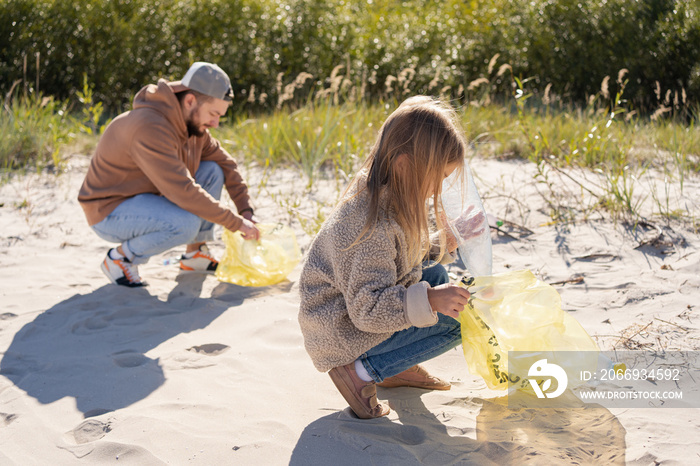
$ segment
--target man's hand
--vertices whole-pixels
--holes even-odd
[[[240,215],[244,218],[250,221],[255,224],[256,223],[258,223],[258,221],[255,217],[252,211],[248,210],[246,210]]]
[[[256,226],[254,222],[246,218],[244,218],[240,227],[239,226],[239,230],[242,234],[243,238],[247,240],[260,240],[260,232]]]
[[[431,308],[435,311],[454,318],[458,318],[459,312],[461,312],[468,303],[471,294],[465,289],[453,284],[443,284],[427,290],[428,298]]]

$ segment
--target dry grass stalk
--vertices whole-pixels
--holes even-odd
[[[249,95],[247,101],[249,103],[254,103],[255,101],[255,91],[256,89],[255,84],[252,84],[250,89],[249,91]]]
[[[344,64],[340,64],[335,66],[331,73],[330,79],[330,92],[333,96],[335,105],[339,104],[338,103],[338,93],[343,83],[345,78],[339,73],[345,66]]]
[[[368,82],[373,85],[376,85],[377,81],[377,74],[376,70],[372,70],[372,71],[369,78],[368,77]]]
[[[637,324],[624,330],[618,342],[613,345],[613,349],[617,347],[619,342],[623,346],[628,349],[637,349],[642,345],[637,342],[633,342],[633,339],[638,335],[645,331],[649,327],[652,325],[653,321],[650,321],[646,326],[642,327]],[[624,336],[631,331],[635,332],[628,336]]]
[[[620,85],[622,85],[623,81],[622,81],[628,72],[628,69],[624,68],[623,68],[619,70],[617,79],[617,83]]]
[[[297,88],[302,88],[305,84],[307,80],[312,79],[313,79],[313,75],[309,73],[305,72],[301,72],[295,79],[294,83]]]
[[[507,71],[511,71],[512,73],[512,66],[509,64],[504,64],[500,66],[498,71],[497,73],[497,77],[501,77]]]
[[[691,329],[677,324],[673,322],[656,317],[646,325],[634,324],[621,331],[618,340],[613,344],[613,348],[617,348],[622,347],[629,350],[641,350],[650,348],[656,346],[656,350],[683,350],[689,348],[682,348],[685,336]]]
[[[336,93],[338,89],[343,78],[340,74],[340,71],[346,66],[343,64],[339,64],[334,67],[329,78],[330,86]]]
[[[415,75],[415,66],[410,67],[406,68],[401,71],[398,76],[398,84],[403,86],[405,88],[406,85],[411,82],[411,81]]]
[[[469,83],[468,87],[467,88],[468,91],[472,91],[477,88],[483,84],[486,84],[490,82],[487,78],[481,77]]]
[[[490,62],[489,60],[487,75],[491,75],[497,61],[501,54],[497,53],[491,58]]]
[[[610,96],[609,91],[609,84],[610,76],[605,76],[601,84],[601,92],[602,96],[606,99],[609,99]]]
[[[278,100],[277,107],[281,108],[282,104],[293,99],[296,89],[300,89],[304,87],[306,81],[313,78],[313,75],[306,72],[301,72],[293,81],[288,84],[284,86],[284,91],[278,94]],[[281,72],[278,76],[278,81],[277,85],[278,89],[282,87]]]
[[[551,103],[550,94],[552,83],[548,83],[545,89],[543,98],[542,100],[544,105],[548,105]]]
[[[360,100],[364,99],[366,93],[367,85],[367,69],[363,67],[363,71],[359,96]]]
[[[388,75],[385,81],[385,92],[388,94],[392,93],[394,89],[393,88],[393,84],[397,79],[396,77],[392,75]]]
[[[282,79],[284,75],[284,73],[283,72],[279,72],[276,78],[276,90],[278,95],[280,95],[282,92]]]
[[[295,86],[294,82],[291,83],[284,86],[284,92],[278,96],[278,100],[277,107],[281,108],[282,104],[287,101],[292,99],[294,95]]]
[[[428,91],[430,91],[434,88],[438,86],[438,84],[440,76],[440,70],[438,67],[433,78],[430,82],[428,87]]]
[[[656,121],[658,119],[664,114],[670,112],[671,108],[661,105],[652,115],[651,117],[650,117],[652,121]]]
[[[12,100],[13,92],[16,86],[21,83],[21,80],[17,80],[15,81],[14,81],[10,88],[10,90],[6,93],[4,101],[4,107],[7,112],[11,112],[10,104]]]
[[[404,95],[410,93],[409,86],[413,79],[416,73],[415,69],[415,65],[404,69],[400,72],[397,80],[399,85],[403,88],[402,92]]]

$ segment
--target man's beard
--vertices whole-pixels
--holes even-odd
[[[190,137],[195,136],[200,137],[204,135],[206,130],[200,130],[199,126],[194,122],[194,121],[190,120],[186,122],[186,123],[188,135]]]

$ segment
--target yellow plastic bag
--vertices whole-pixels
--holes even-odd
[[[491,389],[508,389],[509,381],[518,387],[527,389],[528,370],[533,362],[545,352],[570,375],[569,380],[575,380],[581,368],[596,368],[599,350],[598,346],[576,320],[561,309],[561,298],[553,287],[539,280],[530,271],[524,270],[467,279],[461,284],[472,293],[472,299],[459,316],[464,354],[471,373],[481,376]],[[508,362],[508,351],[525,351],[538,352],[539,356]],[[556,352],[568,352],[566,360],[556,360]]]
[[[265,286],[275,284],[285,279],[299,262],[301,255],[294,233],[290,228],[281,224],[259,224],[255,226],[261,231],[260,241],[244,240],[240,232],[234,232],[224,229],[223,237],[226,247],[225,253],[217,268],[216,277],[221,281],[243,286]]]

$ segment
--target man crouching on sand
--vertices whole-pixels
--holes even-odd
[[[237,163],[209,133],[208,128],[216,128],[230,105],[233,95],[228,75],[216,65],[198,61],[192,65],[181,81],[169,82],[163,79],[141,89],[135,97],[132,110],[116,117],[107,127],[98,144],[78,198],[90,225],[99,237],[121,245],[108,251],[101,268],[112,283],[130,287],[145,286],[136,268],[152,256],[186,243],[186,251],[180,262],[180,269],[188,271],[215,272],[218,262],[209,253],[206,242],[213,239],[213,224],[219,224],[232,231],[240,230],[246,239],[259,239],[246,183],[237,168]],[[219,201],[224,183],[236,207],[237,212],[222,205]]]

